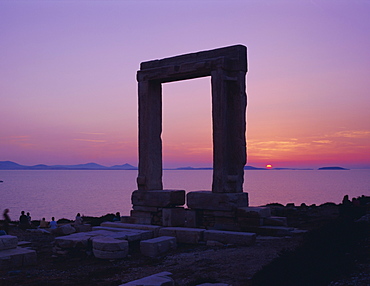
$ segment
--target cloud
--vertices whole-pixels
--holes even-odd
[[[329,144],[333,142],[330,140],[315,140],[311,142],[315,143],[324,144]]]
[[[292,141],[284,140],[273,140],[269,141],[265,141],[259,142],[253,141],[249,141],[248,148],[253,150],[255,149],[261,151],[292,151],[295,149],[309,146],[310,144],[311,143],[299,142],[296,140]]]
[[[30,142],[31,140],[31,136],[27,135],[17,135],[15,136],[3,137],[5,143],[8,144],[27,148],[28,147],[35,146],[35,144]]]
[[[354,138],[364,138],[370,136],[370,131],[367,131],[364,130],[360,131],[341,131],[337,132],[330,136],[327,137],[337,137]]]

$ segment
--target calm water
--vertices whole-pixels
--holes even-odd
[[[89,216],[99,216],[120,211],[122,215],[128,215],[131,208],[131,192],[136,189],[136,181],[137,171],[102,171],[7,171],[1,170],[0,179],[4,181],[0,186],[0,208],[1,212],[6,208],[10,208],[10,216],[12,220],[17,220],[21,210],[29,211],[33,219],[40,219],[45,216],[49,220],[54,215],[56,219],[63,218],[73,219],[77,212]],[[318,204],[329,202],[340,203],[344,195],[348,194],[350,198],[362,195],[370,195],[370,170],[328,171],[307,171],[272,170],[268,171],[245,171],[245,178],[244,191],[249,193],[250,205],[256,206],[274,202],[285,204],[291,202],[295,203]],[[163,175],[164,189],[183,189],[187,191],[210,190],[212,178],[212,170],[165,170]]]

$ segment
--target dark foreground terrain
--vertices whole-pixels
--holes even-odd
[[[363,197],[362,206],[326,204],[319,206],[284,206],[277,204],[271,205],[274,215],[287,216],[289,225],[308,230],[307,234],[281,238],[265,237],[258,237],[255,245],[246,247],[234,246],[179,245],[177,249],[160,258],[154,259],[144,257],[140,255],[138,246],[126,259],[106,261],[94,258],[88,251],[56,255],[52,252],[53,235],[26,232],[14,227],[10,231],[10,235],[16,235],[19,239],[31,242],[31,248],[37,250],[38,265],[14,269],[0,270],[0,285],[105,285],[114,286],[163,271],[169,271],[178,285],[196,285],[207,282],[214,283],[226,283],[234,286],[243,285],[347,285],[370,286],[369,247],[369,210],[368,197]],[[102,219],[94,221],[91,217],[92,224],[98,224]]]

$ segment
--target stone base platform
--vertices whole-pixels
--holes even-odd
[[[132,193],[131,199],[133,206],[133,210],[131,210],[129,217],[122,217],[121,221],[129,223],[155,225],[171,225],[175,224],[181,227],[184,223],[184,216],[185,212],[183,206],[185,202],[185,190],[151,190],[145,191],[141,190],[137,190]]]
[[[242,192],[244,193],[214,193],[210,191],[196,191],[187,193],[186,198],[188,208],[193,209],[209,210],[220,211],[232,211],[240,207],[248,207],[248,193]]]
[[[157,190],[141,191],[135,190],[132,194],[131,199],[133,206],[157,207],[170,207],[182,205],[185,203],[185,190]]]

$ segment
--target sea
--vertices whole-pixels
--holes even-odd
[[[0,201],[0,209],[1,213],[7,207],[10,211],[9,215],[12,220],[18,220],[21,211],[30,212],[32,220],[38,220],[44,217],[49,221],[53,215],[57,220],[62,218],[73,219],[77,213],[87,216],[102,216],[106,214],[119,212],[123,215],[129,215],[132,208],[131,199],[131,193],[137,188],[136,184],[137,170],[132,170],[0,170]],[[370,196],[370,169],[365,169],[357,170],[245,170],[243,190],[248,193],[250,206],[259,206],[271,203],[279,203],[283,204],[292,203],[298,206],[302,203],[319,205],[327,202],[340,203],[345,194],[351,198],[363,195]],[[212,170],[163,170],[163,184],[165,189],[176,189],[189,191],[211,190],[212,178]]]

